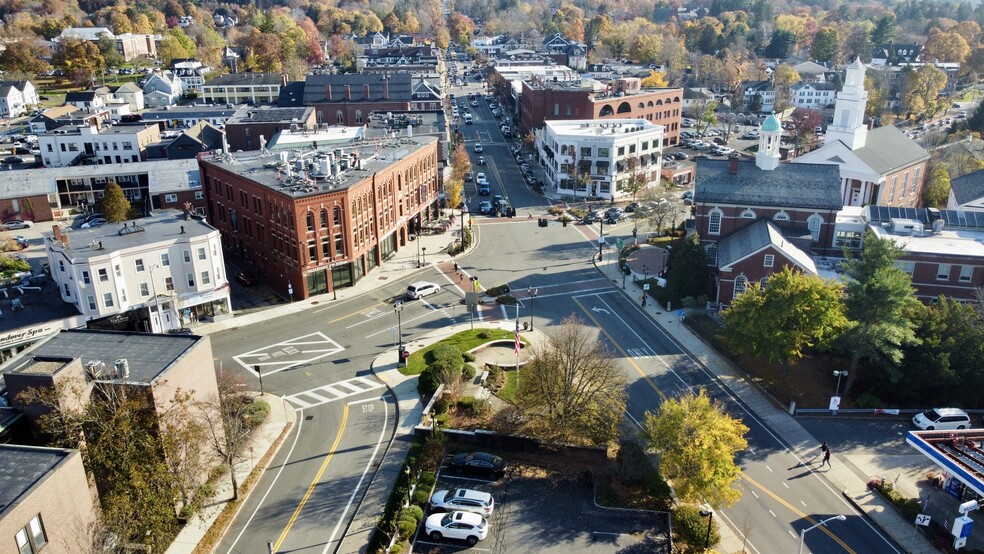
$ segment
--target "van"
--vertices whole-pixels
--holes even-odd
[[[970,428],[970,419],[967,413],[960,409],[954,408],[936,408],[915,415],[912,420],[913,424],[918,428],[924,430],[956,430]]]
[[[473,118],[471,114],[466,114],[465,113],[464,118],[466,125],[470,125],[473,124]]]
[[[483,196],[487,196],[491,194],[490,184],[488,182],[484,182],[479,184],[479,194]]]

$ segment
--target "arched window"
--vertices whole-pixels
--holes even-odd
[[[626,113],[631,112],[631,107],[629,103],[627,102],[622,102],[619,106],[617,110],[617,113]]]
[[[719,235],[721,231],[721,225],[723,217],[723,212],[719,209],[715,208],[710,211],[708,215],[708,234],[713,235]]]
[[[336,110],[336,123],[341,124],[345,123],[344,122],[344,114],[342,110]]]
[[[340,207],[337,206],[333,208],[333,225],[337,227],[341,225],[342,218],[341,211]]]
[[[612,107],[611,106],[606,104],[601,109],[599,113],[600,118],[601,117],[613,115],[615,113]]]
[[[356,111],[355,109],[355,122],[358,123],[362,123],[363,121],[363,115],[361,110],[357,109]]]
[[[736,298],[743,294],[747,291],[748,279],[743,275],[739,275],[734,282],[734,291],[733,298]]]
[[[717,267],[717,259],[718,249],[716,244],[708,244],[705,249],[705,256],[707,261],[707,265]]]
[[[637,106],[638,109],[643,109],[645,108],[645,104],[643,102],[639,102]]]
[[[766,276],[759,280],[760,286],[760,288],[765,289],[769,280],[770,276]]]
[[[663,105],[663,101],[662,99],[658,99],[656,102],[656,106],[661,106]]]
[[[680,101],[680,97],[676,96],[673,99],[673,103],[679,103]]]
[[[315,218],[313,212],[308,211],[306,215],[307,230],[312,233],[315,229]]]
[[[815,242],[819,240],[820,231],[823,220],[821,216],[817,214],[812,214],[807,220],[808,228],[812,236],[813,241]]]
[[[754,211],[750,209],[745,209],[740,215],[741,218],[746,219],[756,219],[756,215]]]
[[[782,211],[780,211],[774,215],[773,220],[778,222],[782,221],[782,222],[790,220],[789,216],[786,212]]]
[[[323,230],[328,227],[328,214],[327,210],[323,209],[320,212],[320,226]]]
[[[654,102],[651,100],[649,100],[647,104],[648,107],[652,107],[654,106]]]

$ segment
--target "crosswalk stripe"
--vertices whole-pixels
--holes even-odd
[[[299,409],[309,408],[371,391],[386,386],[362,377],[356,377],[351,379],[330,384],[286,396],[286,400]]]

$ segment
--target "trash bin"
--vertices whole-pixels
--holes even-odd
[[[539,218],[538,221],[538,226],[541,227],[547,227],[548,225],[548,220],[544,218]]]
[[[563,219],[562,222],[563,227],[567,227],[568,225],[568,221],[567,219]]]
[[[406,362],[410,355],[409,351],[404,348],[401,348],[398,353],[398,367],[406,367]]]

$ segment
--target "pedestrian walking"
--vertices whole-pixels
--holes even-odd
[[[821,465],[822,468],[825,464],[828,466],[832,467],[829,461],[830,457],[830,452],[829,448],[824,451],[824,455]]]
[[[459,273],[459,283],[463,283],[463,278],[464,276],[462,272],[460,275]]]
[[[459,267],[457,263],[455,262],[453,262],[453,268],[456,273],[458,272]]]

